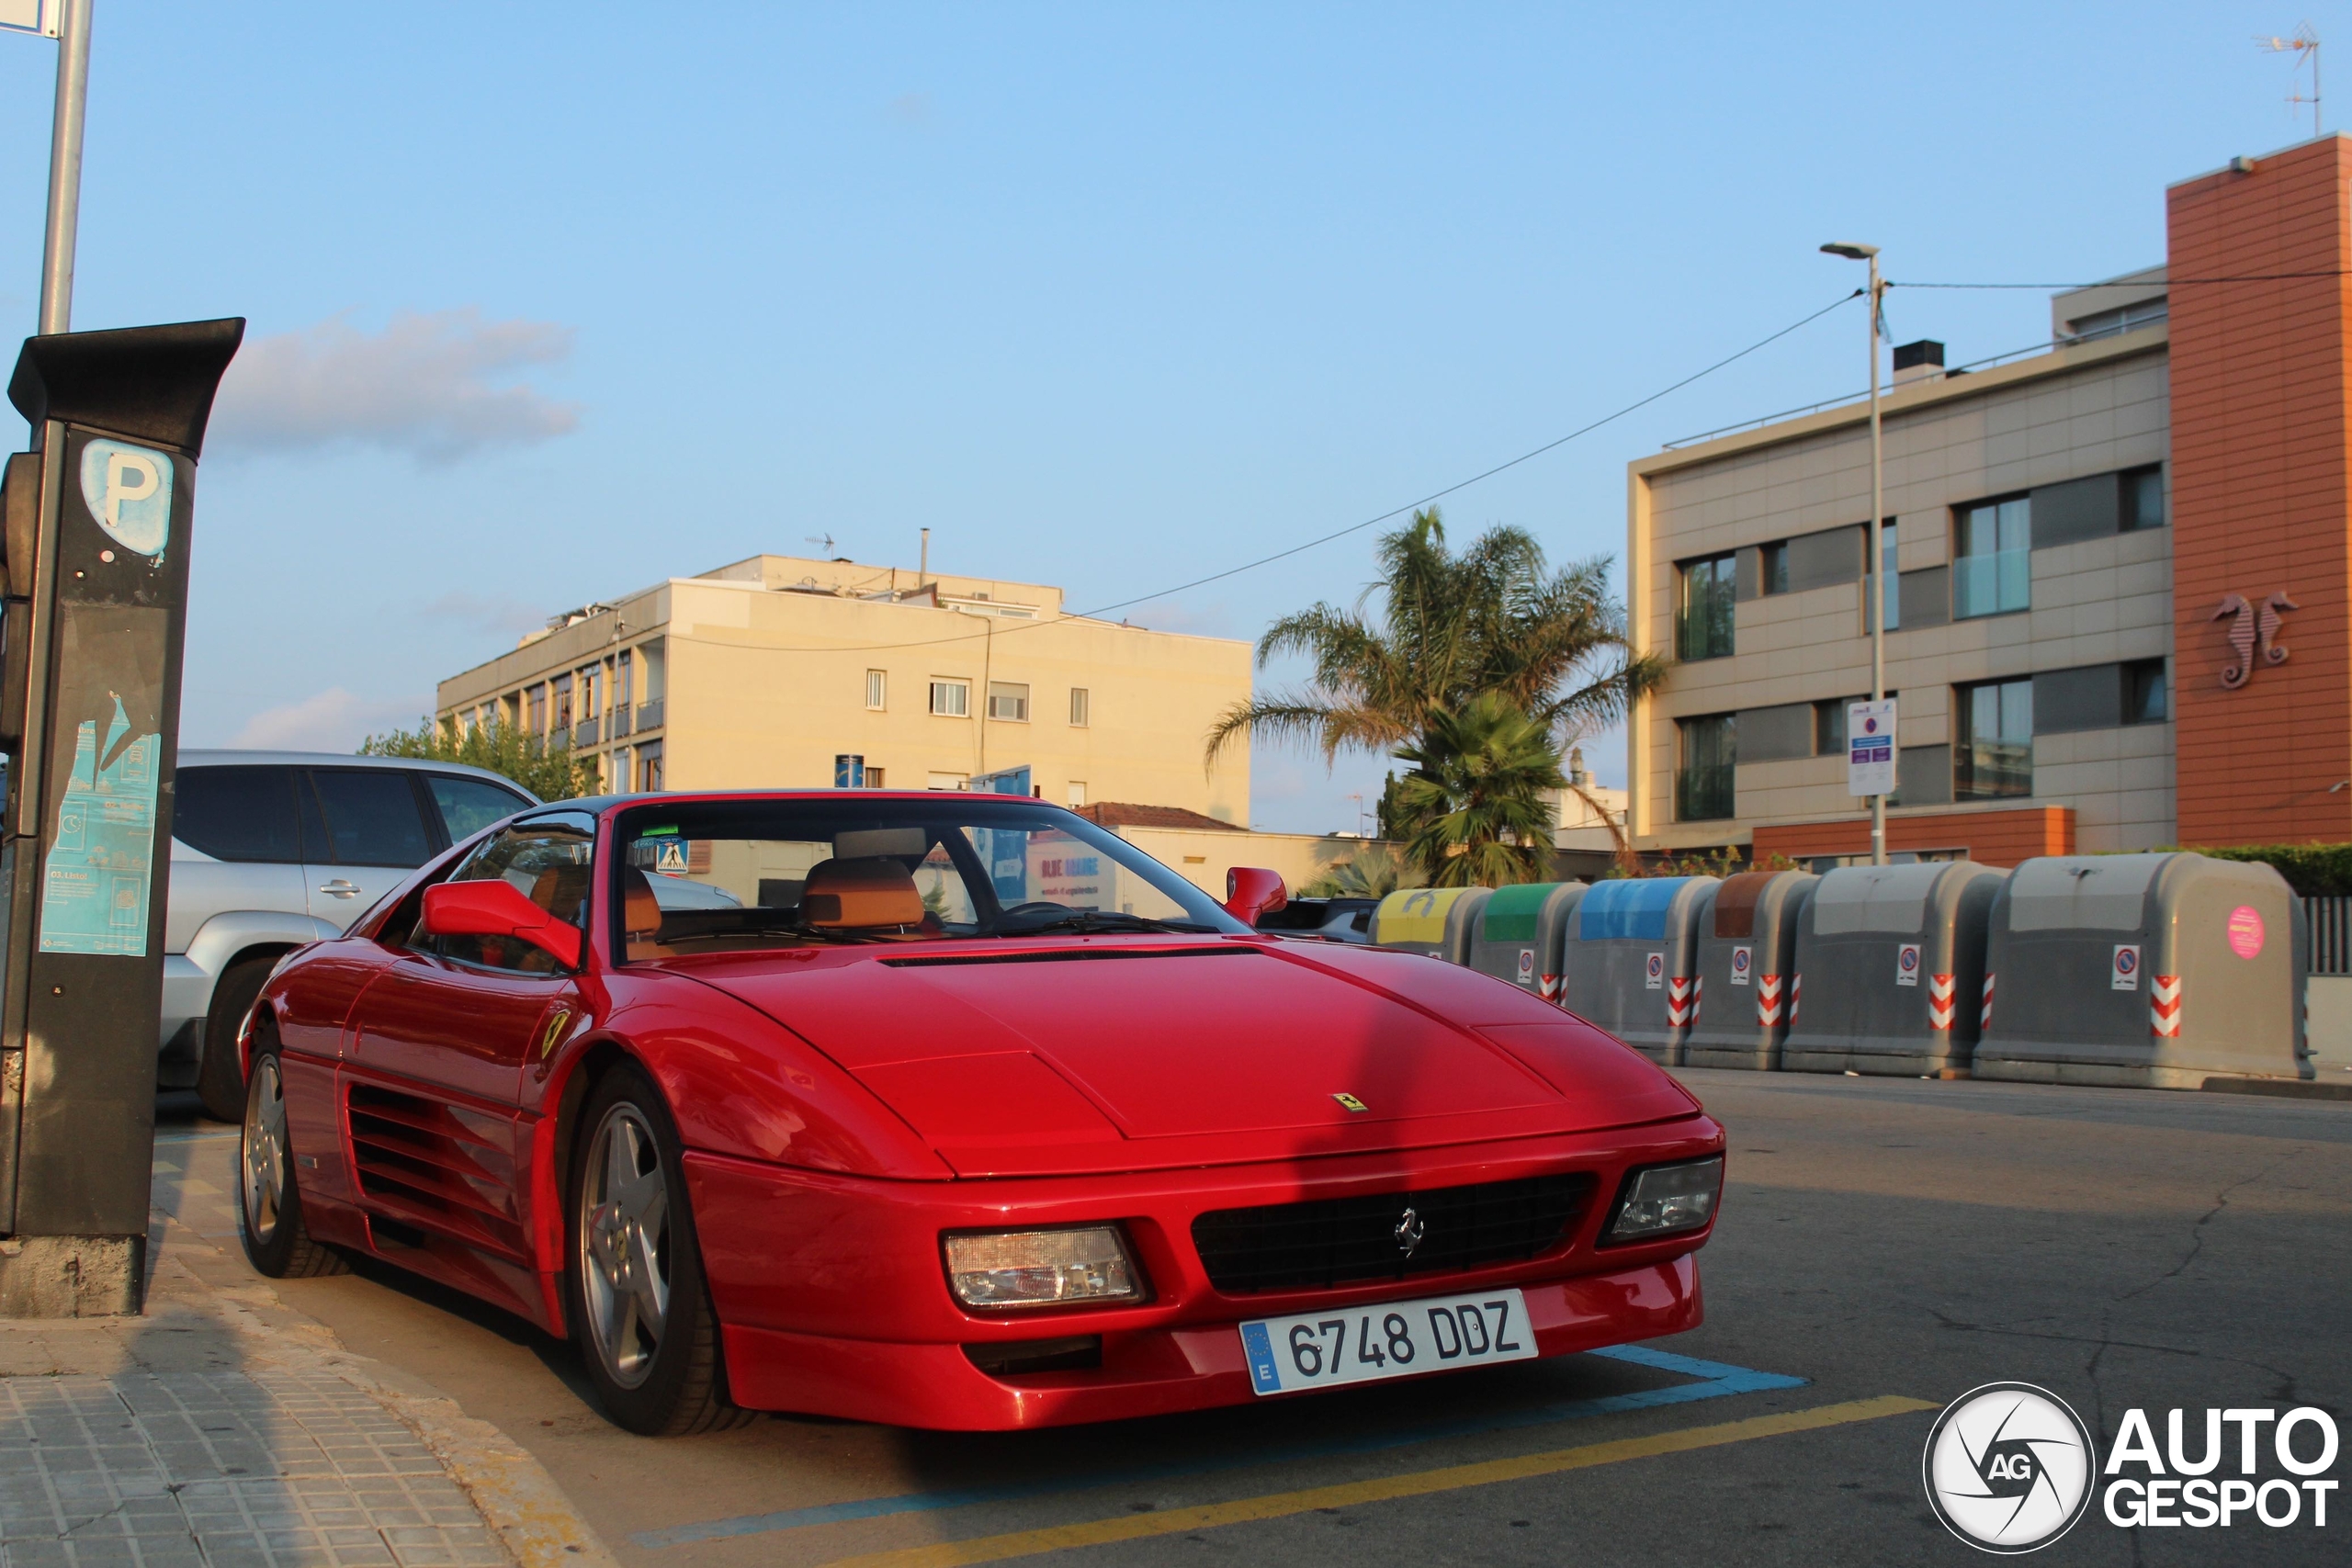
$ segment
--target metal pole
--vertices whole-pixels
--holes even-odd
[[[1870,426],[1872,498],[1870,517],[1870,558],[1871,565],[1871,616],[1872,703],[1884,701],[1884,652],[1886,574],[1884,565],[1879,323],[1882,286],[1878,256],[1874,251],[1869,259]],[[1871,796],[1871,864],[1887,864],[1885,795]]]
[[[40,334],[63,333],[70,329],[93,0],[64,0],[62,18],[38,331]]]

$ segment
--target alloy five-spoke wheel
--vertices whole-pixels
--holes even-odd
[[[636,1105],[614,1104],[597,1126],[590,1143],[579,1198],[580,1275],[590,1341],[607,1375],[621,1388],[637,1389],[648,1379],[666,1331],[672,1297],[669,1195],[653,1132]]]
[[[305,1224],[291,1143],[284,1079],[277,1053],[256,1043],[247,1089],[239,1155],[240,1237],[248,1258],[261,1273],[277,1278],[314,1276],[345,1271],[349,1264],[340,1252],[311,1238]]]

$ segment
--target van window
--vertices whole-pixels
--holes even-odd
[[[485,781],[459,775],[427,773],[426,782],[452,842],[461,841],[492,824],[531,805],[520,795]]]
[[[282,765],[194,766],[178,771],[175,782],[172,835],[185,844],[219,861],[247,863],[299,863],[303,859],[295,816],[293,769]]]
[[[422,865],[433,852],[433,844],[413,782],[406,771],[320,769],[310,772],[334,863],[405,868]],[[314,852],[312,861],[329,858]]]

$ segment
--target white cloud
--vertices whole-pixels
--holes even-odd
[[[223,378],[211,429],[221,449],[254,451],[300,450],[352,442],[405,452],[426,461],[450,461],[487,446],[530,444],[567,434],[578,426],[579,405],[556,400],[510,378],[526,367],[560,363],[571,353],[571,328],[526,321],[485,321],[476,309],[396,315],[381,333],[370,335],[339,316],[300,331],[248,340]]]
[[[293,703],[271,708],[251,716],[229,743],[232,748],[351,752],[370,734],[413,726],[431,706],[430,698],[365,699],[338,685]]]
[[[548,618],[544,611],[512,598],[480,595],[462,591],[453,591],[441,595],[422,608],[425,617],[451,621],[484,631],[516,635],[546,626]]]

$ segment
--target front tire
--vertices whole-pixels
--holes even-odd
[[[611,1072],[591,1090],[576,1124],[583,1130],[567,1180],[567,1305],[571,1326],[599,1403],[616,1425],[642,1436],[671,1436],[723,1429],[752,1418],[728,1402],[718,1321],[711,1308],[684,1180],[681,1142],[656,1086],[642,1070],[629,1065]]]
[[[257,1045],[246,1096],[239,1156],[240,1235],[247,1258],[259,1272],[272,1278],[314,1277],[348,1271],[349,1264],[340,1252],[311,1238],[304,1223],[287,1126],[282,1075],[277,1051]]]

